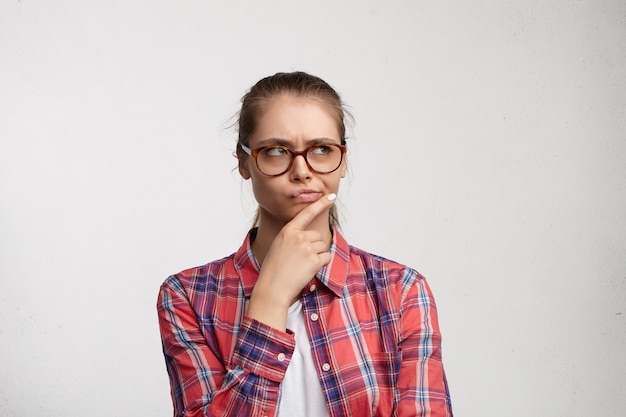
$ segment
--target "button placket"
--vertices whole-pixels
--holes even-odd
[[[315,363],[317,369],[321,372],[320,377],[329,384],[336,386],[337,384],[335,374],[332,370],[330,358],[332,348],[329,346],[324,347],[318,346],[318,352],[314,352],[313,356]],[[313,300],[317,294],[312,294],[320,288],[314,283],[309,284],[309,296],[303,298],[302,306],[305,314],[305,317],[308,316],[309,320],[307,324],[308,329],[319,326],[323,326],[323,324],[319,321],[321,318],[319,313],[310,312],[318,307]],[[316,333],[312,330],[314,335]]]

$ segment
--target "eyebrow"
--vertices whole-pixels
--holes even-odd
[[[275,146],[284,146],[288,148],[292,145],[292,141],[282,138],[269,138],[259,140],[258,147]],[[307,147],[312,145],[319,144],[342,144],[337,142],[337,140],[329,138],[323,137],[321,138],[316,138],[308,140],[304,143]]]

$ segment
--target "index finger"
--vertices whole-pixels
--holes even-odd
[[[318,199],[318,200],[310,204],[297,214],[289,223],[292,226],[298,229],[303,230],[320,214],[326,209],[331,206],[336,198],[336,193],[332,193]]]

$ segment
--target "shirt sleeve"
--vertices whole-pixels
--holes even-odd
[[[409,269],[405,274],[403,284],[404,288],[401,309],[401,338],[399,347],[402,356],[398,381],[399,397],[398,416],[452,417],[452,413],[450,397],[441,355],[441,338],[435,302],[431,291],[425,279],[414,271]]]
[[[160,331],[171,389],[175,417],[226,416],[272,416],[276,413],[280,386],[295,346],[295,341],[292,334],[279,331],[247,317],[242,321],[230,358],[223,358],[217,346],[219,341],[206,337],[200,328],[196,314],[182,286],[176,281],[170,279],[161,286],[157,304]]]

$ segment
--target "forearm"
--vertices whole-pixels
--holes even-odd
[[[209,337],[201,331],[195,314],[185,295],[168,288],[163,288],[159,298],[159,321],[172,392],[175,416],[242,416],[273,415],[278,402],[279,388],[295,345],[292,335],[279,331],[248,317],[240,324],[237,334],[231,334],[227,341],[222,333],[222,344],[218,343],[218,337]],[[232,339],[232,350],[221,351],[218,346],[230,345]]]
[[[262,285],[265,283],[260,279],[255,286],[251,295],[248,307],[247,315],[251,318],[274,328],[279,331],[286,332],[287,314],[291,299],[286,298],[284,292],[279,288],[273,288],[268,285]]]

